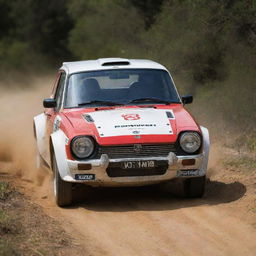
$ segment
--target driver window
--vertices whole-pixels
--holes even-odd
[[[63,96],[63,93],[65,81],[66,76],[65,72],[61,72],[61,73],[58,83],[55,95],[54,97],[57,103],[56,110],[59,110],[60,109]]]

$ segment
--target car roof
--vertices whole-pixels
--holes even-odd
[[[70,74],[80,72],[87,71],[104,70],[116,68],[121,69],[159,69],[166,70],[166,68],[160,64],[156,62],[150,60],[144,59],[135,59],[113,58],[100,58],[102,59],[92,60],[82,61],[68,62],[64,62],[61,68],[60,69],[65,71]]]

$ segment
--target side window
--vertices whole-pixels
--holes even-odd
[[[59,79],[57,87],[54,98],[56,100],[57,104],[56,110],[59,110],[60,109],[63,96],[64,85],[65,83],[66,74],[63,71],[60,76],[60,79]]]

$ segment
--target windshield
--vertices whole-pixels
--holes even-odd
[[[144,69],[122,69],[116,70],[106,70],[87,72],[77,73],[70,75],[65,99],[64,107],[69,108],[78,107],[83,105],[90,106],[107,105],[108,100],[113,105],[129,104],[133,105],[155,103],[180,103],[180,100],[170,77],[168,73],[164,70]]]

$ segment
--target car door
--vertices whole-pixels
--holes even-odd
[[[45,132],[46,132],[45,136],[46,154],[45,158],[48,163],[50,164],[50,136],[54,131],[54,123],[55,119],[62,107],[63,93],[66,79],[66,75],[65,71],[60,71],[58,74],[55,85],[54,86],[52,96],[56,101],[56,107],[54,108],[50,108],[45,110],[46,120],[46,127]]]

